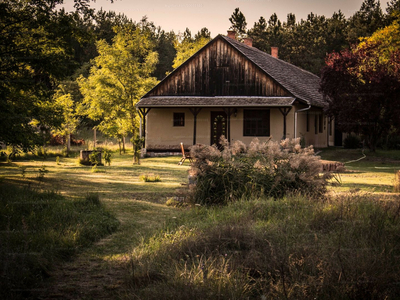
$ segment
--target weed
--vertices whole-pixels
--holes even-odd
[[[88,203],[98,206],[102,205],[101,204],[100,200],[99,195],[98,193],[87,193],[86,197],[85,195],[85,199]]]
[[[98,165],[96,164],[92,166],[91,171],[93,173],[105,173],[106,171],[102,168],[98,168]]]
[[[59,165],[60,165],[60,158],[57,154],[56,159],[56,164]]]
[[[42,165],[41,168],[38,169],[38,178],[39,180],[43,180],[45,176],[49,171],[46,169],[45,165]]]
[[[161,182],[161,177],[158,175],[145,174],[140,176],[140,180],[144,182]]]

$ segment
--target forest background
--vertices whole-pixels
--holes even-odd
[[[194,34],[187,28],[183,33],[167,32],[146,17],[136,21],[111,11],[95,10],[90,7],[90,0],[75,0],[75,11],[69,12],[56,8],[63,0],[44,0],[26,1],[8,0],[0,2],[0,140],[7,146],[12,147],[11,156],[22,150],[28,151],[38,146],[43,146],[55,135],[65,136],[67,146],[70,142],[70,136],[80,127],[96,127],[108,135],[123,140],[125,136],[134,137],[138,132],[139,118],[134,104],[155,84],[211,40],[212,35],[206,26]],[[231,26],[237,33],[238,39],[248,36],[253,39],[253,46],[269,53],[272,46],[279,47],[279,58],[320,76],[328,54],[336,53],[356,46],[374,33],[390,25],[398,25],[400,1],[390,0],[384,13],[378,0],[365,0],[358,11],[351,16],[345,16],[341,11],[335,12],[329,17],[310,13],[306,19],[297,20],[295,14],[289,13],[284,21],[279,20],[276,14],[261,17],[251,27],[238,7],[230,17]]]

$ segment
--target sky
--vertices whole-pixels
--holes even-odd
[[[229,19],[237,6],[246,18],[248,30],[256,23],[262,15],[267,21],[274,12],[282,22],[285,21],[288,13],[295,13],[297,22],[301,19],[306,19],[308,14],[312,12],[315,14],[331,17],[333,13],[341,10],[347,18],[351,16],[360,9],[363,0],[139,0],[114,0],[114,4],[107,0],[95,0],[95,2],[91,2],[91,7],[97,10],[101,8],[107,11],[111,10],[118,13],[122,13],[134,21],[140,21],[143,16],[147,16],[149,20],[166,31],[173,30],[175,33],[184,32],[186,27],[190,29],[193,35],[203,27],[207,27],[213,38],[219,34],[225,34],[231,25]],[[64,6],[67,11],[73,10],[73,0],[64,0]],[[382,9],[385,11],[387,1],[381,1]]]

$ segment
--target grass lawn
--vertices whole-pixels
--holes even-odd
[[[395,172],[400,170],[400,151],[389,151],[379,150],[375,153],[372,153],[367,150],[363,151],[360,149],[340,149],[330,148],[322,150],[319,154],[322,159],[338,161],[345,163],[347,172],[340,174],[341,185],[332,190],[336,192],[341,192],[359,190],[366,192],[377,193],[392,193],[395,177]]]
[[[400,282],[400,273],[395,262],[400,256],[400,241],[396,232],[400,231],[399,196],[393,192],[394,171],[400,169],[400,152],[379,152],[375,154],[366,153],[366,158],[346,165],[347,172],[340,175],[341,185],[329,188],[334,198],[324,201],[310,201],[305,198],[287,198],[281,201],[270,199],[255,199],[234,203],[226,207],[182,209],[166,206],[164,202],[186,188],[188,163],[178,167],[180,157],[146,158],[141,160],[141,165],[132,165],[132,154],[113,154],[111,166],[99,166],[94,173],[91,167],[78,165],[75,158],[60,158],[57,165],[56,157],[20,159],[10,164],[0,162],[0,184],[15,184],[39,191],[56,191],[70,201],[83,198],[90,193],[98,193],[101,204],[119,220],[119,227],[114,233],[79,251],[71,261],[57,261],[48,272],[51,277],[29,290],[31,296],[73,299],[79,298],[164,299],[263,299],[303,299],[318,296],[362,299],[367,292],[375,298],[390,297],[397,292],[396,282]],[[319,154],[324,159],[346,162],[364,157],[360,150],[325,149]],[[161,182],[142,182],[141,175],[160,176]]]

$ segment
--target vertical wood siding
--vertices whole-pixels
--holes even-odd
[[[285,90],[244,56],[229,44],[221,39],[217,39],[204,48],[187,62],[176,70],[167,78],[158,85],[148,96],[181,96],[185,95],[190,96],[291,96]]]

